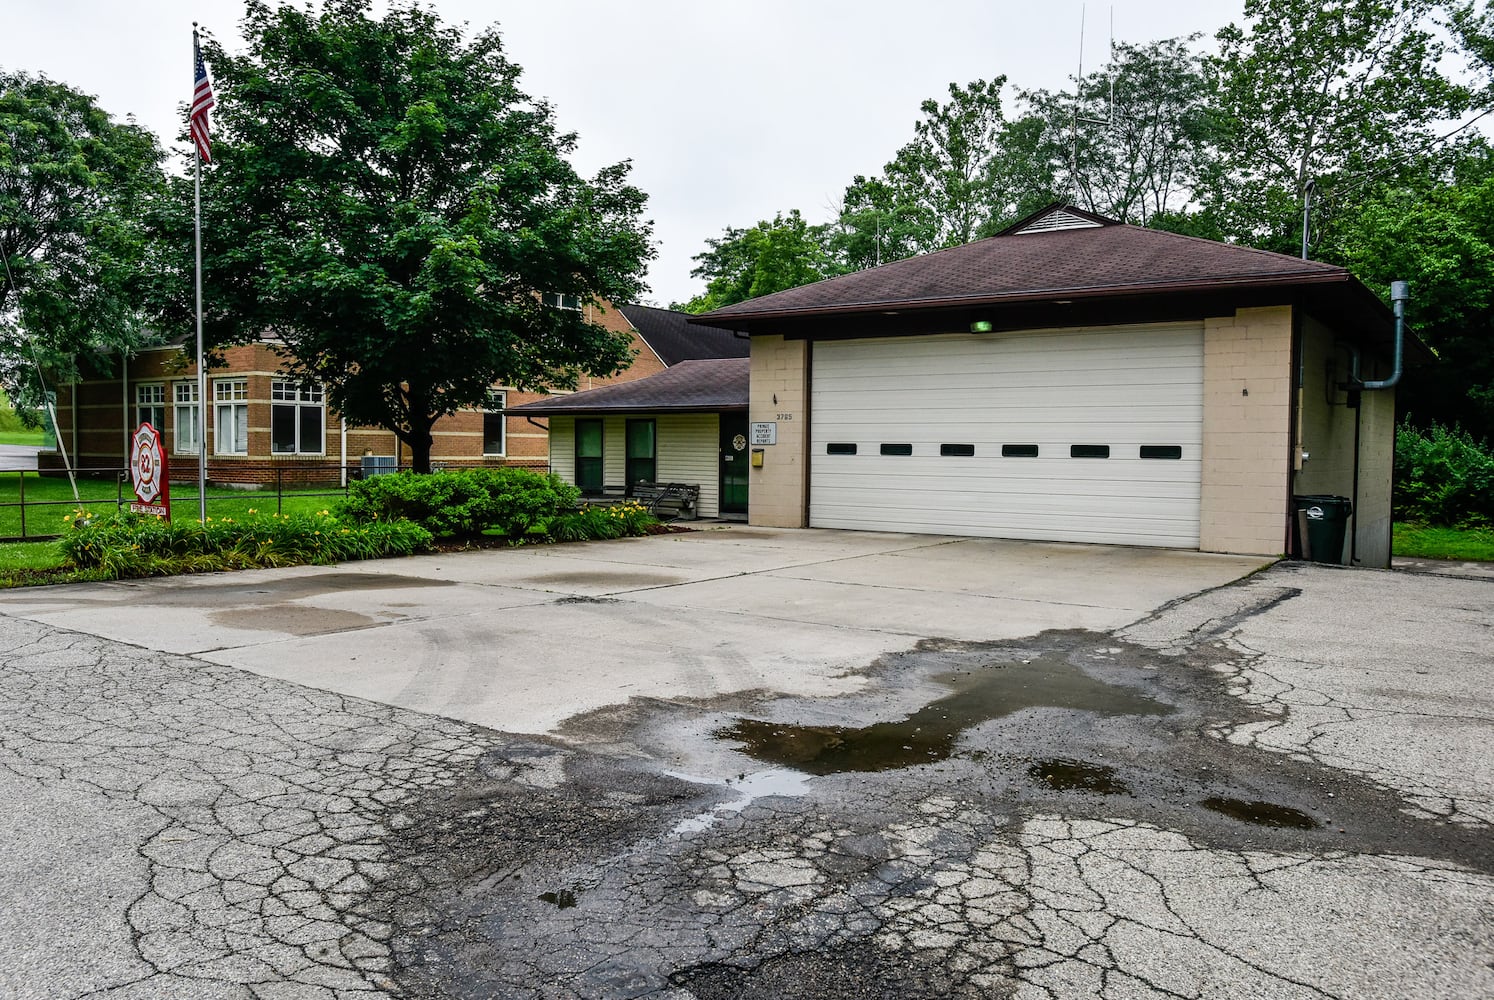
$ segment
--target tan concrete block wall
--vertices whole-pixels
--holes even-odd
[[[807,342],[786,340],[780,336],[756,336],[752,338],[750,367],[751,375],[749,418],[751,422],[777,421],[777,444],[764,447],[764,465],[750,470],[749,489],[749,524],[778,527],[806,527],[808,451]]]
[[[1356,521],[1357,565],[1389,569],[1391,562],[1392,495],[1395,424],[1395,389],[1361,393],[1361,465]],[[1375,378],[1389,376],[1389,365],[1383,371],[1364,377]]]
[[[1293,475],[1293,494],[1335,494],[1355,499],[1354,466],[1355,411],[1348,406],[1349,393],[1336,387],[1349,375],[1350,361],[1347,352],[1336,346],[1336,333],[1313,318],[1303,318],[1302,329],[1305,382],[1300,413],[1302,449],[1310,456]],[[1356,535],[1352,547],[1346,539],[1344,558],[1352,551],[1359,566],[1388,568],[1394,443],[1394,390],[1361,392],[1359,414],[1359,478],[1353,528]],[[1389,373],[1383,359],[1364,358],[1360,377],[1371,380]]]
[[[1347,406],[1348,394],[1335,386],[1349,374],[1345,353],[1335,348],[1334,332],[1314,319],[1304,317],[1301,324],[1303,384],[1300,400],[1298,441],[1307,459],[1299,459],[1292,478],[1292,493],[1297,494],[1332,494],[1353,497],[1354,439],[1355,412]],[[1346,538],[1342,559],[1350,548]]]
[[[1199,549],[1206,551],[1272,555],[1284,552],[1287,525],[1288,467],[1291,446],[1292,346],[1291,306],[1239,309],[1234,316],[1205,320],[1203,456]]]

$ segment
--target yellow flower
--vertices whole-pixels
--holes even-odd
[[[257,509],[253,508],[249,508],[247,511],[248,514],[252,515],[257,513]]]

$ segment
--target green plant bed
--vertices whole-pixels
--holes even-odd
[[[1396,523],[1393,529],[1393,555],[1402,557],[1470,561],[1494,561],[1494,529],[1480,528],[1455,528]]]
[[[546,526],[546,535],[555,542],[567,542],[612,539],[622,537],[636,537],[649,534],[660,522],[639,504],[629,502],[615,505],[584,506],[578,511],[559,515],[551,519]]]
[[[408,555],[430,548],[431,534],[410,522],[346,523],[324,511],[317,514],[258,514],[242,518],[167,521],[123,512],[103,517],[81,517],[57,545],[75,569],[99,572],[108,579],[239,569],[327,563]]]

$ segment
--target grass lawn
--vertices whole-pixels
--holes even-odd
[[[44,432],[40,429],[30,430],[23,429],[19,430],[0,430],[0,444],[7,445],[20,445],[41,447],[44,443]]]
[[[1393,529],[1393,554],[1398,556],[1435,559],[1481,561],[1494,561],[1494,530],[1433,527],[1396,523]]]
[[[98,579],[97,572],[64,568],[65,559],[55,541],[0,543],[0,589],[20,586],[56,584]]]
[[[246,516],[249,512],[313,513],[334,507],[344,495],[337,486],[284,492],[278,505],[275,490],[249,491],[209,487],[207,492],[207,513],[210,518]],[[67,526],[63,519],[77,507],[66,476],[39,476],[35,473],[25,473],[25,536],[60,534]],[[22,473],[0,473],[0,537],[21,537],[21,509],[18,505]],[[84,508],[97,515],[115,511],[119,489],[114,480],[78,479],[78,492]],[[171,498],[174,516],[196,519],[198,512],[197,485],[172,483]],[[124,489],[126,503],[133,497],[127,484]]]

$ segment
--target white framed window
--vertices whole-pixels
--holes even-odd
[[[506,392],[501,390],[490,390],[488,394],[487,405],[483,412],[483,456],[505,456],[506,438]]]
[[[164,431],[165,423],[165,385],[160,383],[137,385],[136,400],[136,426],[148,422],[159,431]]]
[[[275,454],[304,454],[319,455],[324,453],[324,434],[326,418],[324,389],[319,386],[307,386],[291,380],[274,380],[271,385],[271,451]]]
[[[173,447],[175,452],[181,454],[197,454],[201,444],[201,412],[198,396],[198,385],[196,381],[178,382],[173,385],[174,419]]]
[[[554,292],[547,292],[542,294],[541,299],[544,304],[556,308],[577,311],[581,311],[581,301],[579,296]]]
[[[246,455],[248,451],[248,396],[247,379],[220,379],[214,381],[214,396],[215,412],[214,419],[215,453],[225,455]]]

